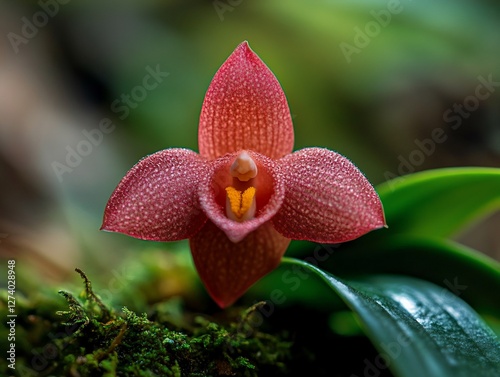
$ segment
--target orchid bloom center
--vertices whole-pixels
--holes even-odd
[[[256,188],[251,185],[251,180],[257,176],[258,171],[255,162],[247,152],[243,150],[236,158],[229,170],[230,173],[233,178],[233,185],[225,188],[226,192],[226,216],[232,220],[240,222],[254,218],[256,210],[256,202],[255,198],[256,192]]]

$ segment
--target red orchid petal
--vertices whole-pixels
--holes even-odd
[[[251,233],[242,241],[238,243],[234,243],[228,239],[224,232],[208,220],[205,226],[189,241],[195,266],[209,294],[221,308],[229,306],[245,293],[249,287],[262,277],[277,267],[289,244],[290,240],[279,234],[270,223],[266,223]]]
[[[382,204],[375,190],[364,176],[349,160],[337,153],[321,148],[307,148],[284,157],[277,162],[282,168],[285,182],[286,192],[284,202],[272,221],[277,231],[289,238],[328,243],[337,243],[352,240],[370,231],[384,226],[385,222]]]
[[[143,159],[134,166],[121,181],[113,193],[106,206],[102,230],[118,232],[141,239],[159,241],[173,241],[188,238],[198,231],[206,221],[206,217],[200,208],[197,194],[199,182],[209,173],[208,165],[199,155],[192,151],[184,149],[168,149],[156,153]]]
[[[243,42],[235,50],[216,73],[207,91],[200,116],[199,131],[199,147],[201,155],[209,159],[214,159],[228,153],[232,153],[242,149],[255,151],[275,159],[292,152],[294,135],[292,122],[285,94],[275,76],[256,54],[250,48],[247,42]]]
[[[222,230],[232,242],[239,242],[250,233],[269,220],[275,215],[282,204],[285,192],[283,179],[276,167],[276,162],[263,155],[250,151],[248,152],[257,165],[258,173],[251,183],[256,189],[257,214],[253,219],[240,222],[235,221],[228,218],[225,211],[226,195],[225,188],[232,185],[233,179],[229,172],[231,165],[239,153],[228,154],[211,162],[212,171],[200,185],[199,193],[201,206],[210,220]]]

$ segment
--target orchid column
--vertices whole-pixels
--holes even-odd
[[[173,241],[189,238],[194,263],[207,290],[220,307],[227,307],[236,301],[253,283],[278,266],[291,238],[326,243],[346,242],[385,225],[383,210],[378,194],[360,171],[346,158],[334,152],[320,148],[306,148],[293,153],[293,127],[286,98],[277,79],[255,53],[243,41],[218,70],[207,91],[201,112],[199,128],[199,154],[185,149],[167,149],[145,157],[128,172],[113,193],[106,207],[102,229],[153,241]]]

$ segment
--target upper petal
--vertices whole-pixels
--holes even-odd
[[[266,223],[247,236],[241,243],[234,243],[216,226],[208,220],[205,226],[189,241],[195,266],[209,294],[221,308],[229,306],[245,293],[248,288],[263,276],[277,267],[291,240],[284,237],[275,230],[270,223]]]
[[[206,221],[206,217],[200,208],[197,194],[199,183],[208,173],[208,165],[199,155],[192,151],[184,149],[167,149],[144,158],[133,167],[120,182],[109,200],[105,210],[103,224],[101,229],[111,231],[123,233],[137,238],[158,241],[173,241],[188,238],[198,231]]]
[[[377,228],[383,227],[385,222],[382,204],[375,190],[366,178],[349,160],[337,153],[321,148],[307,148],[286,156],[278,162],[282,169],[286,191],[284,201],[280,209],[273,219],[274,226],[280,233],[289,238],[328,243],[335,243],[349,241]]]
[[[257,210],[254,218],[241,222],[235,221],[227,217],[225,209],[226,197],[225,188],[232,185],[233,178],[230,174],[230,167],[239,153],[228,154],[210,162],[211,173],[201,182],[199,192],[201,206],[210,220],[222,230],[232,242],[239,242],[250,233],[269,220],[276,214],[282,204],[285,192],[284,182],[275,161],[263,155],[248,150],[249,154],[256,164],[259,172],[252,182],[256,189]]]
[[[216,73],[207,91],[200,115],[199,132],[199,148],[201,156],[211,159],[243,149],[255,151],[275,159],[279,158],[291,152],[293,148],[293,126],[287,101],[284,93],[277,79],[269,69],[262,61],[250,48],[247,42],[243,42],[235,50]]]

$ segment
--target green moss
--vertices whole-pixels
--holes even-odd
[[[277,375],[286,373],[285,363],[290,357],[291,343],[278,336],[267,333],[254,326],[260,303],[236,312],[232,317],[216,320],[204,316],[183,312],[180,299],[154,305],[148,313],[139,314],[127,309],[115,310],[106,306],[94,292],[90,281],[82,271],[77,269],[84,281],[85,290],[78,298],[66,291],[59,291],[66,301],[66,308],[57,311],[57,315],[49,319],[40,319],[45,325],[41,338],[51,340],[54,355],[46,355],[42,345],[40,369],[31,361],[31,370],[38,372],[37,376],[91,376],[96,375],[109,376],[223,376],[236,375],[240,376]],[[30,355],[26,355],[25,362],[29,365]],[[21,351],[19,361],[23,358]]]

